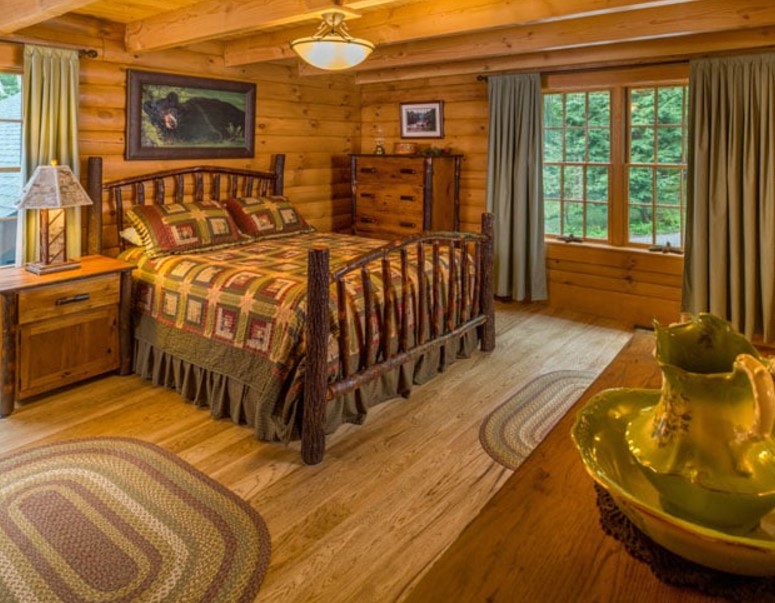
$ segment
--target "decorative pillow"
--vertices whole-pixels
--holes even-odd
[[[139,234],[135,228],[131,226],[129,226],[120,231],[120,236],[127,241],[132,244],[136,246],[143,246],[143,241]]]
[[[288,199],[282,196],[270,196],[266,197],[241,197],[225,200],[223,203],[229,211],[242,232],[254,238],[261,238],[271,235],[314,231]]]
[[[209,250],[231,244],[243,242],[244,238],[228,211],[212,200],[192,203],[178,203],[162,205],[134,205],[127,213],[127,217],[140,236],[147,255],[153,258],[161,255],[185,253],[194,251]]]

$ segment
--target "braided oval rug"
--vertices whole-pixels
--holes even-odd
[[[0,602],[56,601],[103,602],[180,601],[253,602],[269,562],[270,540],[266,526],[260,515],[239,497],[176,456],[152,444],[128,438],[93,438],[65,441],[26,450],[0,458]]]
[[[560,370],[544,374],[531,381],[519,390],[508,400],[487,416],[481,425],[479,434],[480,442],[489,455],[500,464],[510,469],[516,469],[581,395],[592,383],[599,373],[592,371],[570,370]]]

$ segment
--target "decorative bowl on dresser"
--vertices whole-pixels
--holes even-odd
[[[459,200],[461,155],[448,155],[429,157],[414,155],[388,155],[356,154],[351,156],[351,170],[353,202],[353,232],[358,235],[391,240],[429,230],[444,231],[455,231],[459,229]]]

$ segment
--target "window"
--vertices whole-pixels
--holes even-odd
[[[17,73],[0,73],[0,265],[13,264],[15,257],[16,229],[16,210],[15,206],[21,187],[21,76]]]
[[[611,167],[610,160],[610,92],[604,91],[560,94],[549,94],[544,96],[544,189],[545,229],[547,233],[606,240],[608,236],[608,218],[609,184]]]
[[[687,86],[671,86],[667,87],[637,88],[629,90],[629,136],[627,169],[628,193],[628,242],[633,243],[646,243],[681,247],[683,238],[686,194]]]
[[[682,245],[685,218],[687,126],[687,86],[682,82],[660,82],[642,86],[617,84],[591,89],[544,93],[544,205],[546,234],[572,239],[577,238],[623,246]]]

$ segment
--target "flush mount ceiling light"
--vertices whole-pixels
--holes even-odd
[[[311,65],[326,70],[341,70],[350,68],[364,61],[374,49],[374,44],[364,39],[353,38],[349,33],[344,22],[345,14],[336,11],[321,14],[323,20],[317,32],[312,36],[295,40],[290,43],[291,48],[298,56]]]

